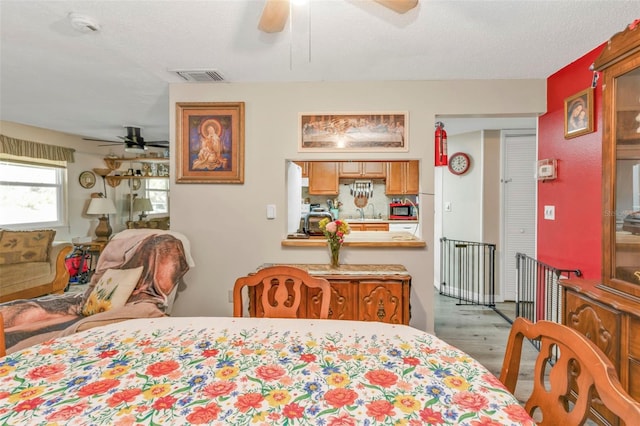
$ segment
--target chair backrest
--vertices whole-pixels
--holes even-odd
[[[261,269],[254,274],[238,278],[235,283],[233,296],[234,310],[234,317],[243,317],[242,291],[244,287],[250,287],[263,286],[260,303],[265,317],[278,318],[299,318],[298,311],[302,297],[302,286],[313,288],[319,288],[321,292],[320,318],[327,320],[328,316],[331,294],[330,283],[325,279],[309,275],[306,271],[296,267],[288,266],[272,266]],[[270,291],[272,287],[276,287],[274,291]]]
[[[4,329],[4,322],[2,314],[0,312],[0,357],[4,357],[6,354],[6,349]]]
[[[532,393],[525,404],[525,409],[537,420],[542,415],[539,425],[581,425],[588,417],[593,399],[597,396],[607,409],[620,418],[628,426],[640,424],[640,404],[625,392],[617,376],[614,366],[602,351],[582,334],[566,326],[548,321],[539,321],[535,324],[523,318],[517,318],[512,326],[505,354],[500,379],[510,392],[514,393],[518,377],[523,338],[533,339],[540,341],[540,351],[534,368]],[[553,362],[554,354],[557,354],[557,359]]]

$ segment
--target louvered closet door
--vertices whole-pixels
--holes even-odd
[[[535,238],[536,224],[535,219],[536,197],[536,181],[534,177],[534,166],[536,158],[536,138],[534,130],[530,132],[522,133],[503,133],[503,140],[503,199],[503,248],[502,293],[504,300],[516,300],[516,263],[515,256],[518,251],[535,258]]]

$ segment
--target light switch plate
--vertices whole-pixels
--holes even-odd
[[[267,219],[275,219],[276,217],[276,205],[272,204],[270,204],[266,206],[266,215]]]
[[[555,206],[544,205],[544,219],[549,220],[555,220]]]

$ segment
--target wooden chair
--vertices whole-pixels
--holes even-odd
[[[519,372],[523,338],[540,340],[540,352],[535,363],[533,391],[525,404],[525,409],[537,420],[542,417],[537,425],[582,425],[589,415],[592,402],[595,397],[600,399],[606,408],[621,419],[628,426],[638,425],[640,420],[640,404],[627,394],[619,381],[613,365],[602,351],[583,335],[567,326],[547,321],[540,321],[534,324],[523,318],[517,318],[512,326],[504,358],[500,379],[511,393],[514,393]],[[554,355],[554,347],[559,350],[558,357],[552,367],[549,361]],[[548,380],[545,386],[545,376]],[[548,366],[551,370],[546,372]]]
[[[2,314],[0,312],[0,357],[2,357],[6,356],[6,346],[5,341],[4,326],[4,322]]]
[[[278,318],[299,318],[298,311],[302,297],[301,285],[311,288],[319,288],[321,292],[320,318],[327,320],[328,316],[331,294],[330,284],[326,279],[311,276],[305,271],[299,268],[290,266],[272,266],[261,269],[254,274],[238,278],[235,283],[233,296],[234,310],[234,317],[243,317],[242,291],[244,287],[254,287],[262,285],[261,306],[265,317]]]

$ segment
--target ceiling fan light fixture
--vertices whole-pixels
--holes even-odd
[[[130,153],[145,153],[145,152],[148,148],[145,146],[142,147],[137,145],[130,144],[126,144],[124,151]]]
[[[72,12],[68,16],[70,20],[72,28],[77,31],[85,33],[92,32],[98,32],[101,27],[94,19],[84,15]]]

